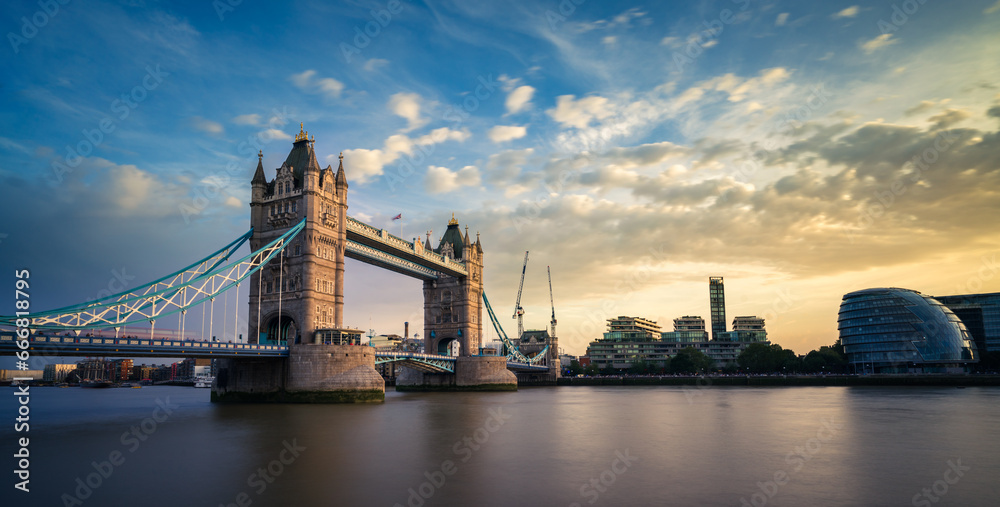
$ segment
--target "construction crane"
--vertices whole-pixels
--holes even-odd
[[[552,337],[556,337],[556,327],[557,321],[555,316],[554,305],[554,299],[553,295],[552,286],[551,271],[550,266],[547,266],[548,277],[550,292],[550,301],[552,309],[551,324],[551,329]]]
[[[528,252],[526,250],[522,271],[517,297],[515,305],[513,318],[516,318],[518,322],[518,331],[516,339],[519,340],[523,334],[523,317],[524,311],[520,304],[520,303],[528,258]]]

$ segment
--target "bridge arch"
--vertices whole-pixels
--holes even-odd
[[[287,314],[274,312],[264,318],[265,325],[261,331],[259,343],[264,344],[278,344],[301,343],[301,335],[298,326],[293,318]]]

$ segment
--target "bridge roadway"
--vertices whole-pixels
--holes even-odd
[[[135,338],[85,337],[30,335],[28,351],[31,355],[62,356],[158,357],[211,358],[288,357],[288,346],[205,341]],[[429,373],[454,373],[455,357],[411,352],[390,352],[376,351],[376,364],[395,362]],[[0,332],[0,353],[12,355],[19,350],[14,332],[9,331]],[[546,371],[548,367],[508,361],[507,368],[516,371]]]

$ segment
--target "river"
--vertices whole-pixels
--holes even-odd
[[[31,388],[30,395],[30,493],[15,490],[16,475],[5,473],[0,505],[173,506],[533,506],[748,505],[752,506],[861,505],[1000,505],[1000,388],[782,388],[649,386],[524,388],[512,393],[398,393],[389,388],[384,405],[222,405],[209,403],[209,390],[184,387],[147,387],[136,389]],[[0,402],[4,471],[17,465],[16,398],[7,394]]]

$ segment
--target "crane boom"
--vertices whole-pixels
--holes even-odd
[[[555,329],[557,321],[555,316],[554,305],[554,300],[552,287],[551,270],[550,266],[547,266],[548,277],[550,292],[550,301],[552,309],[551,321],[552,331],[552,336],[555,336]]]
[[[514,310],[514,318],[517,318],[518,322],[518,332],[517,339],[520,340],[520,338],[523,333],[523,317],[524,311],[520,304],[525,276],[527,262],[528,260],[528,251],[526,251],[522,268],[522,272],[518,292]]]

